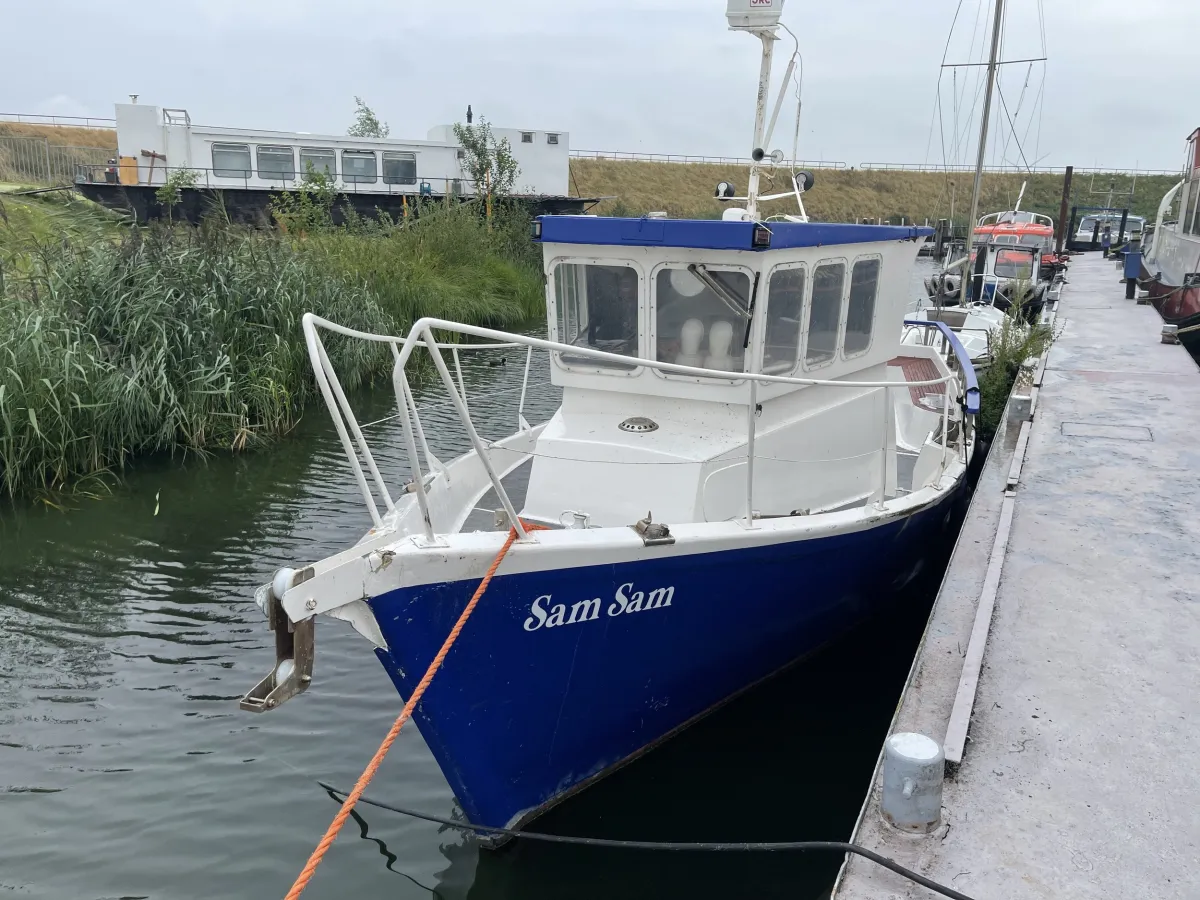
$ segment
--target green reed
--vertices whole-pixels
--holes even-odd
[[[355,328],[380,331],[392,324],[365,287],[322,270],[276,238],[208,227],[197,230],[161,229],[130,233],[122,242],[44,245],[32,254],[28,277],[8,279],[0,304],[0,494],[60,488],[82,477],[122,467],[133,455],[164,450],[250,447],[281,434],[294,424],[314,390],[300,329],[300,317],[311,309]],[[378,347],[337,339],[326,344],[346,388],[357,387],[389,364]]]
[[[473,204],[442,205],[428,202],[406,219],[365,220],[352,216],[345,228],[319,229],[296,241],[303,251],[343,277],[362,279],[394,322],[406,326],[424,315],[508,329],[545,315],[540,248],[530,240],[529,216],[517,210],[499,210],[490,226]]]
[[[262,446],[292,428],[316,392],[299,322],[310,311],[357,330],[404,335],[415,319],[427,315],[498,327],[516,327],[544,314],[538,249],[528,239],[528,216],[503,210],[489,226],[472,207],[427,208],[417,217],[397,222],[352,220],[345,228],[320,228],[302,234],[237,228],[212,221],[198,227],[117,228],[100,235],[7,228],[0,244],[0,496],[53,491],[119,470],[134,456],[156,452],[235,450]],[[358,388],[390,370],[391,356],[381,345],[324,335],[328,355],[347,391]]]

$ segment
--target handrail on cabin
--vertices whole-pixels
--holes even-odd
[[[444,348],[453,351],[527,347],[530,357],[534,348],[649,368],[678,374],[749,381],[752,388],[759,383],[864,388],[920,387],[948,384],[959,380],[954,371],[940,378],[916,381],[851,381],[804,378],[708,369],[628,356],[434,318],[423,318],[414,323],[407,337],[387,336],[354,330],[307,312],[301,322],[316,381],[328,407],[345,452],[376,527],[383,523],[367,474],[359,460],[360,454],[389,513],[395,506],[321,342],[317,329],[388,345],[394,357],[393,380],[413,480],[406,490],[416,494],[424,525],[425,539],[431,542],[438,540],[433,530],[417,443],[419,437],[430,470],[440,467],[430,453],[404,369],[415,347],[426,347],[497,496],[522,540],[528,537],[487,451],[488,447],[475,430],[466,404],[461,375],[458,389],[441,353]],[[979,413],[979,394],[974,372],[964,348],[947,325],[939,322],[905,321],[906,325],[938,326],[953,347],[967,382],[966,413]],[[436,341],[434,328],[482,338],[488,343],[455,344]],[[947,431],[943,424],[943,451],[947,442]],[[518,412],[520,427],[527,429],[522,414]],[[528,380],[529,362],[527,358],[524,377]]]

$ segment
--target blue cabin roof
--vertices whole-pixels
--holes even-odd
[[[740,221],[545,215],[537,217],[534,239],[542,242],[599,245],[659,246],[715,250],[765,250],[889,241],[915,240],[934,233],[932,228],[921,226],[906,226],[779,222],[761,223]],[[769,245],[755,244],[754,237],[756,229],[766,227],[771,232]]]

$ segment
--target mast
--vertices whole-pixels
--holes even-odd
[[[964,266],[969,262],[971,248],[975,242],[975,225],[977,220],[991,104],[997,67],[1000,37],[1002,24],[1003,0],[996,0],[990,54],[982,115],[976,167],[974,175],[970,213],[968,220],[969,235],[967,241],[967,261]]]
[[[759,163],[765,155],[765,149],[763,145],[766,108],[769,92],[774,44],[777,38],[773,30],[764,29],[755,32],[762,42],[762,56],[756,106],[754,133],[752,148],[752,162],[749,173],[746,213],[750,220],[757,220],[757,204],[760,176],[760,168]]]

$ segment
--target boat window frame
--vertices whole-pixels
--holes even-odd
[[[646,358],[644,345],[646,337],[645,324],[648,307],[646,272],[636,260],[627,258],[595,257],[565,255],[552,258],[546,265],[547,333],[552,341],[560,343],[557,311],[558,307],[555,272],[558,266],[564,264],[607,266],[623,266],[633,269],[638,278],[637,337],[637,358]],[[636,377],[641,375],[645,367],[639,364],[624,369],[613,365],[585,365],[563,362],[562,351],[554,350],[549,353],[553,364],[563,372],[573,374]]]
[[[260,180],[285,182],[297,180],[297,176],[296,161],[297,163],[296,149],[292,145],[274,144],[255,144],[254,149],[255,174]],[[263,171],[262,166],[262,152],[267,151],[268,156],[275,154],[281,157],[283,151],[287,151],[290,157],[291,166],[289,171]]]
[[[1179,218],[1181,233],[1191,235],[1200,234],[1200,175],[1193,175],[1185,185],[1187,191]]]
[[[250,142],[212,141],[210,145],[209,160],[212,164],[212,173],[214,177],[223,178],[239,179],[244,181],[254,176],[255,172],[253,155]],[[219,149],[223,152],[232,152],[236,149],[245,149],[247,168],[243,169],[235,169],[227,167],[218,167],[214,155]],[[240,172],[243,174],[227,174],[233,172]]]
[[[871,253],[856,256],[848,268],[842,319],[839,326],[839,335],[838,352],[842,360],[850,360],[859,358],[869,353],[874,345],[880,296],[883,282],[883,258],[881,253]],[[864,349],[851,353],[846,353],[846,338],[848,330],[854,268],[861,262],[864,262],[874,260],[878,262],[875,290],[872,301],[871,327],[868,341]]]
[[[660,260],[655,263],[648,276],[645,300],[646,341],[645,358],[661,362],[668,362],[657,358],[657,282],[659,273],[664,269],[684,269],[693,264],[703,265],[708,272],[736,271],[748,277],[751,295],[748,299],[748,305],[752,305],[750,343],[744,350],[742,371],[727,378],[716,376],[694,376],[666,372],[660,369],[653,369],[656,375],[669,381],[681,381],[705,385],[739,385],[747,380],[741,376],[756,370],[755,366],[758,361],[757,346],[761,342],[756,339],[758,311],[757,297],[753,295],[755,289],[754,278],[759,269],[736,263],[699,263],[676,260]],[[745,329],[739,332],[735,326],[734,341],[745,341]]]
[[[342,181],[347,184],[378,184],[380,173],[380,159],[376,150],[360,148],[342,148],[341,155]],[[351,154],[353,158],[364,158],[369,154],[374,162],[374,177],[370,178],[361,175],[351,174],[346,171],[346,164],[345,160],[346,154]]]
[[[1034,282],[1037,278],[1040,261],[1040,255],[1035,248],[1023,245],[1010,246],[1005,245],[997,248],[990,261],[991,267],[990,275],[1000,279],[1007,279],[1016,281],[1027,280]],[[1000,263],[1000,254],[1013,254],[1028,255],[1030,260],[1030,271],[1029,275],[1011,274],[1002,274],[997,271],[997,267]]]
[[[765,272],[762,281],[762,292],[761,303],[756,304],[756,315],[761,308],[761,335],[758,340],[757,372],[787,377],[793,375],[800,368],[805,344],[807,315],[811,294],[812,281],[811,276],[812,264],[806,261],[791,261],[776,264]],[[785,371],[765,372],[766,361],[765,357],[767,332],[771,311],[771,281],[776,272],[796,270],[804,270],[804,283],[794,360],[791,368]]]
[[[327,154],[332,158],[333,166],[329,169],[313,167],[313,173],[322,172],[335,182],[337,178],[338,161],[336,148],[330,147],[311,147],[299,146],[298,159],[300,166],[298,172],[299,178],[309,174],[305,162],[305,154]]]
[[[413,150],[382,150],[380,167],[383,183],[391,185],[415,185],[419,183],[418,164],[418,153]],[[388,156],[393,157],[392,162],[411,162],[413,173],[411,179],[400,178],[396,176],[387,174],[387,165],[389,161]],[[405,159],[398,159],[398,157],[405,157]]]
[[[840,359],[850,280],[850,266],[847,256],[822,258],[811,265],[802,329],[802,345],[800,355],[800,362],[804,372],[816,371],[836,364]],[[828,359],[812,364],[808,363],[808,346],[810,337],[812,305],[815,292],[817,270],[824,265],[842,265],[844,271],[838,318],[838,324],[832,353]]]

